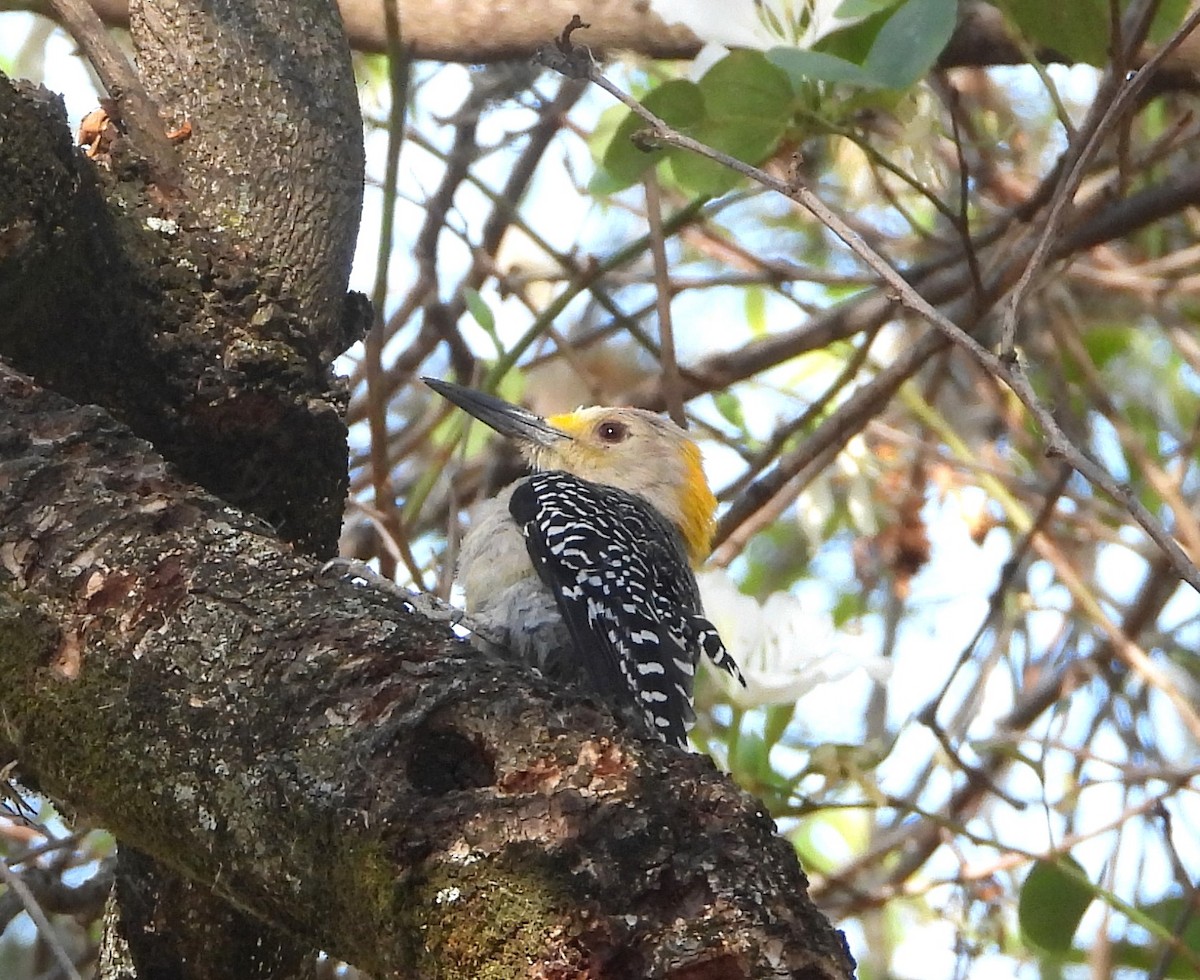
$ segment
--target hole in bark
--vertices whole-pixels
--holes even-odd
[[[407,776],[414,788],[428,795],[439,796],[454,791],[493,785],[496,777],[492,759],[475,741],[454,730],[421,730],[416,736],[408,761]]]

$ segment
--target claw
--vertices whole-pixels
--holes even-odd
[[[465,611],[451,605],[432,593],[412,591],[404,588],[377,572],[366,563],[355,559],[337,557],[326,562],[318,571],[317,578],[332,578],[336,581],[360,581],[366,586],[401,600],[416,613],[432,621],[446,623],[452,627],[460,627],[490,642],[494,642],[484,629],[472,621]]]

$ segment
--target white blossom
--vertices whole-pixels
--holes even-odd
[[[766,51],[778,47],[809,48],[826,35],[857,22],[860,17],[844,18],[836,15],[845,0],[650,0],[650,8],[666,23],[684,25],[703,42],[728,48],[746,48]]]
[[[865,651],[855,638],[837,632],[827,615],[806,611],[797,597],[785,592],[774,593],[763,603],[741,593],[729,574],[721,570],[708,570],[697,576],[707,618],[715,625],[746,680],[745,689],[722,673],[731,702],[744,709],[795,702],[819,686],[839,680],[861,669],[878,682],[886,679],[890,672],[890,662]]]

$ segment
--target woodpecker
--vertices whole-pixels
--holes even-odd
[[[695,671],[701,652],[744,684],[741,673],[703,611],[693,568],[709,555],[714,530],[716,502],[703,473],[699,447],[674,422],[642,409],[597,406],[543,418],[486,393],[426,377],[425,383],[460,408],[516,443],[535,473],[516,481],[479,506],[461,546],[458,570],[468,614],[485,635],[549,677],[579,684],[608,700],[623,716],[631,716],[662,740],[683,748],[694,716],[692,697]]]

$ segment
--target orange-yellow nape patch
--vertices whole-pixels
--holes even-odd
[[[686,479],[682,498],[683,523],[680,529],[684,537],[689,556],[694,565],[700,565],[710,552],[716,528],[715,513],[717,502],[709,486],[703,470],[700,448],[691,440],[686,438],[683,450],[686,470]]]

